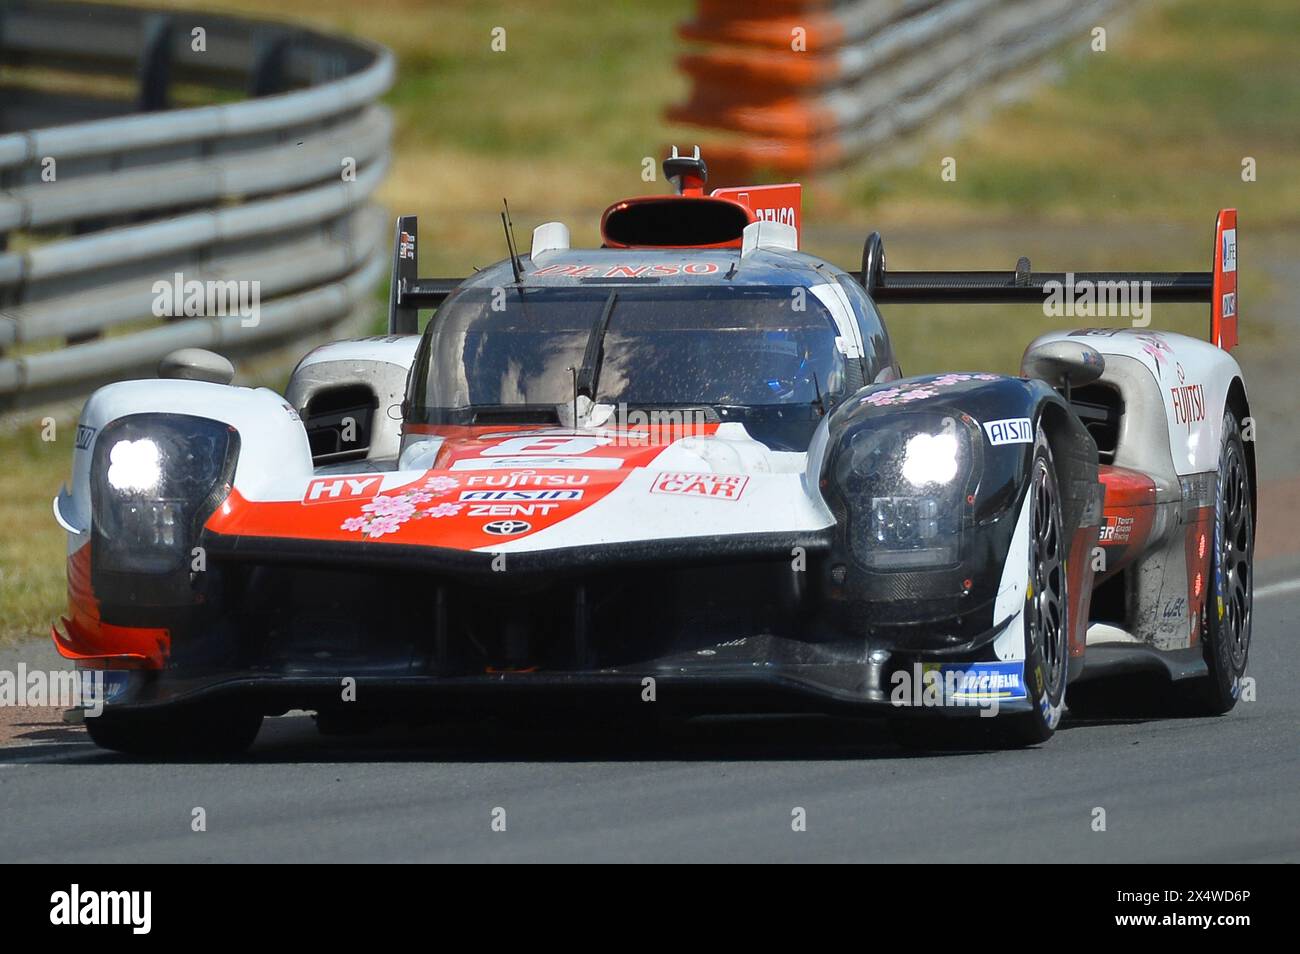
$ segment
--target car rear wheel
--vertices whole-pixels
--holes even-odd
[[[238,755],[251,745],[261,727],[263,716],[258,712],[236,709],[206,708],[151,712],[105,712],[98,716],[85,718],[85,725],[89,735],[98,746],[131,755],[161,757],[170,756],[216,757]]]

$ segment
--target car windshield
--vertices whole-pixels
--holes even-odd
[[[575,382],[597,403],[648,406],[677,405],[754,408],[812,406],[843,388],[843,359],[836,345],[837,330],[828,311],[814,295],[790,286],[592,286],[464,290],[448,300],[433,318],[418,359],[410,397],[423,416],[473,408],[566,405],[573,399]]]

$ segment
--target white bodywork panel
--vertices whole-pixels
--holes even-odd
[[[399,366],[409,371],[420,341],[419,335],[391,335],[332,342],[321,346],[308,353],[298,364],[294,373],[312,365],[339,361],[382,362]]]
[[[1120,355],[1137,360],[1147,368],[1158,388],[1161,399],[1161,410],[1168,429],[1173,470],[1179,477],[1217,470],[1222,437],[1222,417],[1233,378],[1244,379],[1240,367],[1231,354],[1205,341],[1174,333],[1127,328],[1123,329],[1089,329],[1082,332],[1059,331],[1039,336],[1030,346],[1053,340],[1071,340],[1084,343],[1107,355]],[[1145,410],[1147,401],[1135,407],[1131,402],[1126,411]]]
[[[994,652],[1000,661],[1025,660],[1024,610],[1030,562],[1029,540],[1030,496],[1026,494],[1021,506],[1004,565],[994,606],[993,621],[995,625],[1010,616],[1014,616],[1010,624],[994,641]]]

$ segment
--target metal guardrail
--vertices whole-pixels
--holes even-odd
[[[721,166],[797,174],[842,163],[933,119],[957,101],[1005,73],[1025,65],[1074,36],[1084,36],[1118,0],[756,0],[741,10],[725,0],[698,0],[696,18],[678,30],[684,38],[707,45],[680,58],[680,66],[692,81],[692,93],[686,103],[669,110],[669,119],[747,134],[742,141],[709,145],[709,155]]]
[[[387,227],[369,200],[387,172],[391,119],[377,101],[394,80],[394,58],[383,48],[289,25],[200,12],[26,0],[0,0],[0,267],[0,411],[83,393],[102,382],[152,371],[164,354],[182,346],[206,346],[230,355],[250,354],[338,324],[372,307],[371,291],[387,266]],[[255,325],[241,315],[154,318],[155,282],[172,282],[178,272],[185,282],[257,282],[261,307]],[[168,108],[180,96],[205,104]]]

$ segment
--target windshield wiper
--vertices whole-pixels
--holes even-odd
[[[604,354],[603,343],[617,297],[617,291],[612,291],[606,300],[599,316],[593,326],[584,353],[582,366],[577,373],[576,394],[585,396],[594,402],[596,395],[596,388]]]

